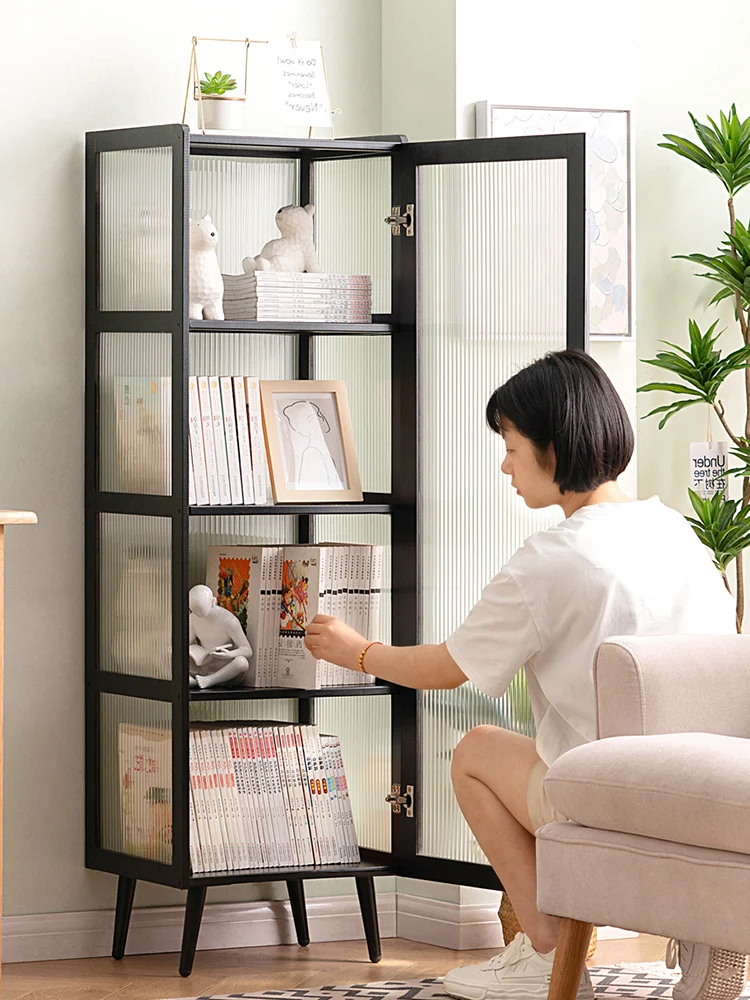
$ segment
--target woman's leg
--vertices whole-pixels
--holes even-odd
[[[508,892],[521,925],[538,953],[546,954],[556,946],[561,920],[541,913],[536,906],[536,843],[527,807],[527,784],[530,770],[538,759],[534,741],[528,737],[496,727],[485,725],[472,730],[458,743],[452,763],[452,781],[461,810],[484,853]]]

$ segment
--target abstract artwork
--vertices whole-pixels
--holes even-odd
[[[553,109],[508,107],[484,102],[477,106],[477,135],[494,137],[586,133],[589,160],[587,217],[590,246],[589,333],[596,335],[627,336],[632,335],[631,310],[630,133],[628,112],[615,110]]]

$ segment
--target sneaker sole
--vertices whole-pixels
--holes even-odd
[[[549,993],[549,983],[512,987],[506,984],[500,989],[495,990],[479,986],[473,987],[467,984],[454,982],[446,978],[443,981],[443,990],[448,996],[462,1000],[546,1000]],[[592,988],[587,987],[578,989],[576,1000],[595,1000],[594,992]],[[733,998],[717,998],[717,1000],[737,1000]]]
[[[672,996],[674,1000],[715,1000],[736,1000],[744,990],[746,984],[747,970],[747,960],[741,968],[736,968],[734,961],[723,969],[714,969],[709,975],[706,982],[697,993],[687,990],[683,985],[681,980],[674,985]],[[728,975],[721,975],[721,971],[728,973],[730,969],[737,969]],[[732,959],[736,959],[734,953],[726,952]]]

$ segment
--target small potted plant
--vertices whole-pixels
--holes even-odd
[[[237,89],[237,82],[229,73],[223,73],[219,70],[215,74],[206,73],[200,83],[199,113],[198,123],[208,129],[235,131],[241,129],[244,97],[235,96],[228,93]],[[201,123],[201,108],[204,120]]]

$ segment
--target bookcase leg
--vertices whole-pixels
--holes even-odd
[[[197,943],[206,896],[206,887],[189,888],[186,903],[181,955],[179,970],[181,976],[186,977],[190,975],[192,971]]]
[[[302,946],[307,946],[310,942],[304,891],[304,884],[302,880],[288,880],[287,884],[289,899],[295,926],[298,943]]]
[[[377,964],[382,958],[373,876],[361,876],[356,878],[356,885],[367,943],[370,961]]]
[[[117,960],[121,960],[124,956],[137,879],[119,876],[118,881],[115,922],[112,952],[112,957]]]

